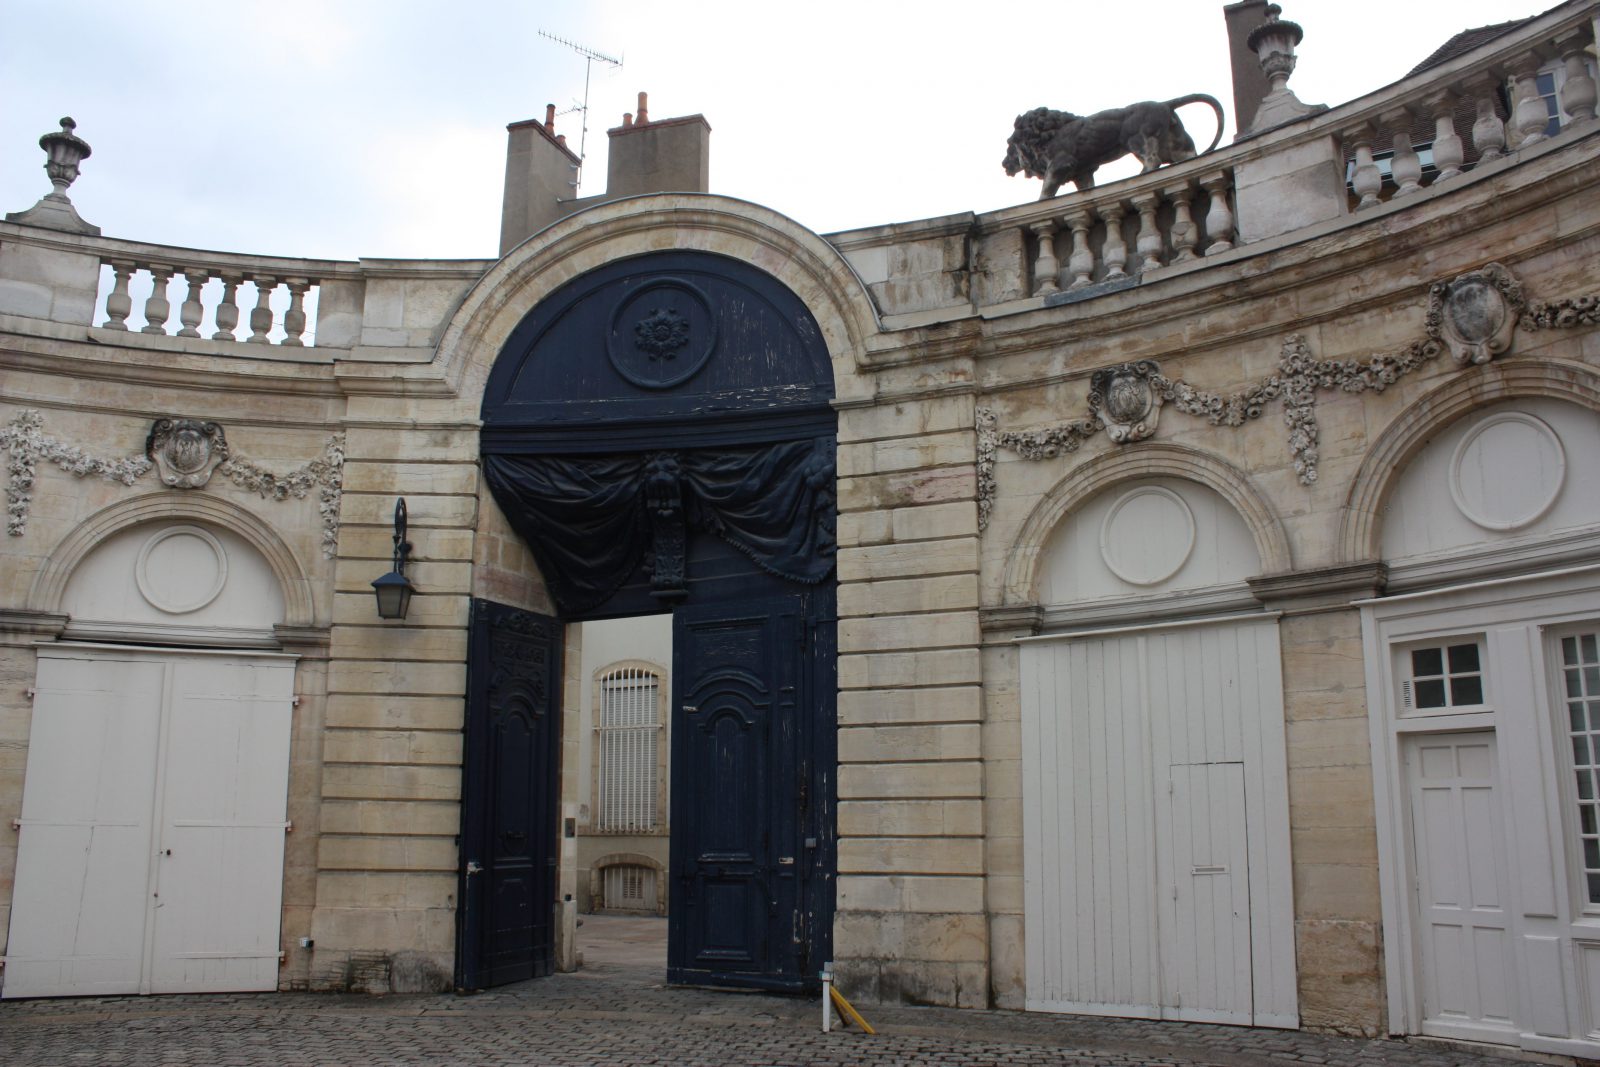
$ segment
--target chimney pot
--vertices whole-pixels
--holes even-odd
[[[566,135],[562,134],[556,136],[557,143],[565,147],[567,142]]]
[[[547,104],[545,118],[544,127],[547,133],[554,133],[555,104]]]
[[[622,123],[623,128],[630,128],[633,124],[633,117],[632,113],[624,113]]]
[[[648,123],[647,96],[646,92],[642,91],[638,93],[637,116],[637,123],[641,125]]]

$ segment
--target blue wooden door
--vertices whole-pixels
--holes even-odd
[[[832,691],[817,679],[818,628],[832,623],[818,618],[816,594],[792,594],[678,608],[674,616],[674,684],[672,746],[673,827],[668,981],[798,990],[812,984],[831,940],[832,882],[830,776],[818,780],[817,740],[833,731],[818,728],[819,714],[831,724]],[[831,669],[830,646],[823,650]]]
[[[557,619],[483,600],[472,601],[465,728],[458,965],[457,985],[469,990],[547,975],[553,970],[557,858],[558,748],[563,630]]]

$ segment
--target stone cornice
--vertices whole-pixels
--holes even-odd
[[[1287,611],[1319,607],[1347,607],[1351,599],[1381,595],[1387,584],[1388,567],[1382,561],[1369,560],[1260,576],[1248,579],[1249,588],[1255,597],[1270,607]]]
[[[18,608],[0,608],[0,645],[13,647],[30,646],[42,640],[58,639],[70,621],[70,615]]]

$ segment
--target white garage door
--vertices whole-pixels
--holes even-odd
[[[289,746],[294,669],[292,657],[235,653],[175,653],[129,649],[60,646],[40,649],[19,836],[16,875],[3,993],[7,997],[164,992],[271,990],[276,988]]]
[[[1297,1017],[1281,673],[1275,617],[1028,639],[1021,650],[1027,1005],[1029,1009],[1294,1027]]]

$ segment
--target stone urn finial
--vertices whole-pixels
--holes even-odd
[[[1295,47],[1304,39],[1304,30],[1297,23],[1279,18],[1282,10],[1278,4],[1269,4],[1266,9],[1268,20],[1250,33],[1246,42],[1248,47],[1257,54],[1260,65],[1270,84],[1270,89],[1257,111],[1248,132],[1256,133],[1327,109],[1326,105],[1307,105],[1301,102],[1286,85],[1296,65]]]
[[[60,119],[61,129],[42,135],[38,143],[48,156],[45,167],[54,189],[28,211],[6,214],[7,221],[63,231],[98,236],[101,232],[100,228],[84,221],[78,214],[65,192],[78,177],[80,163],[91,155],[91,146],[75,134],[76,123],[70,116]]]

